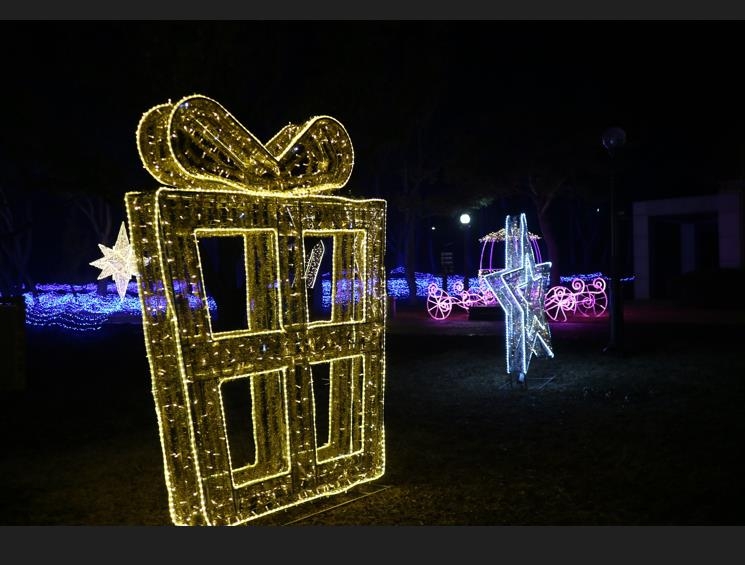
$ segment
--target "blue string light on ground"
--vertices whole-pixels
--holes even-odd
[[[97,284],[91,283],[82,285],[53,283],[37,285],[34,292],[27,292],[23,295],[26,307],[26,325],[38,327],[56,327],[68,330],[81,332],[98,331],[106,324],[115,321],[137,323],[141,323],[141,308],[137,290],[137,283],[133,281],[128,284],[125,296],[120,298],[115,282],[109,283],[104,294],[99,293]],[[210,297],[207,302],[211,311],[216,309],[216,302]],[[164,309],[166,304],[154,305],[154,307]]]

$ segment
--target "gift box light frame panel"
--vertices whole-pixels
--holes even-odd
[[[311,197],[261,196],[237,190],[206,191],[162,188],[153,193],[127,193],[126,202],[132,243],[136,252],[145,339],[161,436],[171,519],[176,524],[239,524],[305,501],[337,493],[382,476],[385,467],[383,409],[385,374],[385,201],[315,195]],[[208,237],[242,237],[248,282],[246,327],[222,332],[213,331],[207,300],[210,281],[203,278],[199,241]],[[305,271],[308,252],[304,243],[307,237],[331,238],[333,294],[329,318],[311,321]],[[241,379],[248,379],[250,395],[246,400],[253,420],[254,462],[234,465],[223,392]],[[314,397],[313,376],[324,365],[329,379],[327,404]],[[316,405],[327,406],[327,435],[318,438]]]

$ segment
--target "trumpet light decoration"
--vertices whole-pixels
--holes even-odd
[[[217,102],[200,94],[154,107],[143,115],[137,131],[138,150],[144,166],[162,186],[154,191],[126,193],[125,202],[136,265],[146,347],[159,428],[171,520],[178,525],[239,525],[287,508],[336,494],[383,476],[385,467],[384,419],[386,275],[384,265],[386,202],[378,199],[352,199],[328,194],[346,184],[354,162],[353,146],[343,125],[329,116],[316,116],[299,125],[288,124],[264,145]],[[222,330],[209,307],[207,298],[211,288],[199,242],[230,237],[241,244],[245,295],[240,328]],[[328,316],[318,319],[310,315],[310,298],[322,252],[331,258],[333,286],[352,290],[333,298]],[[320,238],[332,244],[325,249],[307,244]]]
[[[546,290],[550,275],[551,262],[536,263],[527,228],[525,213],[518,216],[507,216],[505,223],[505,268],[481,276],[489,287],[505,313],[506,370],[509,375],[516,375],[518,382],[524,382],[533,356],[553,357],[550,328],[545,316],[544,305]]]

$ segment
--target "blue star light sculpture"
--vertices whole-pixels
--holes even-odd
[[[534,355],[539,356],[553,357],[550,329],[545,315],[544,298],[550,275],[551,262],[535,263],[535,258],[529,238],[524,212],[519,217],[507,216],[505,223],[505,268],[483,276],[484,280],[497,299],[505,313],[506,362],[507,374],[516,374],[519,382],[524,382],[531,359]]]

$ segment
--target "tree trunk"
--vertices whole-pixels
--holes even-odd
[[[407,283],[409,294],[408,303],[413,306],[417,304],[416,267],[416,228],[413,215],[407,212],[406,217],[405,256],[405,270]]]

